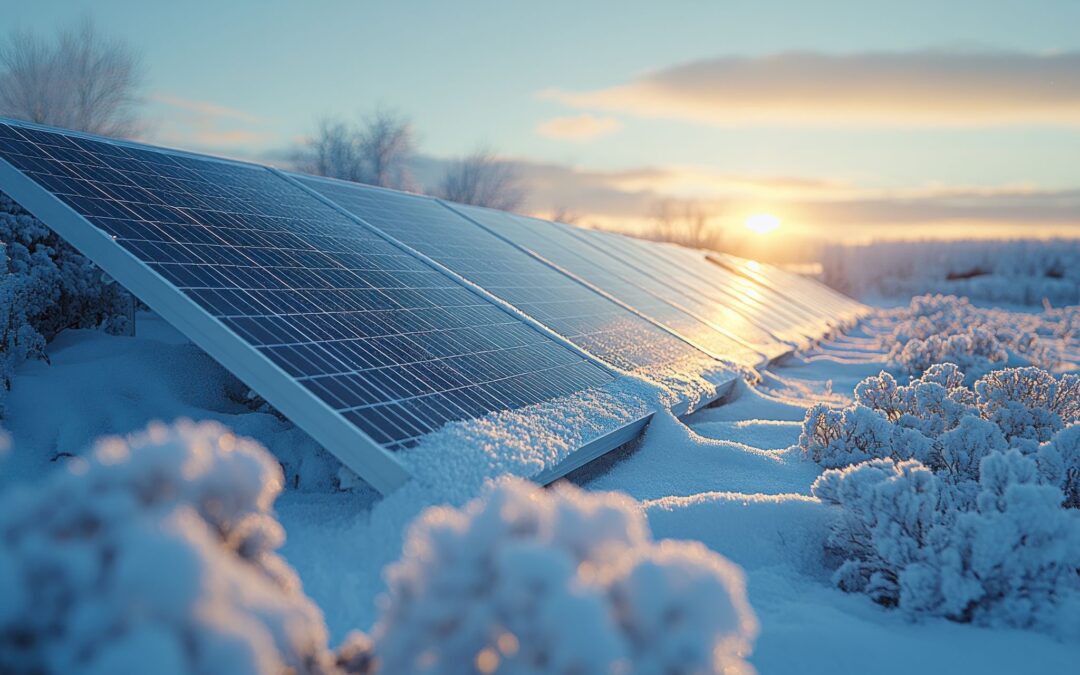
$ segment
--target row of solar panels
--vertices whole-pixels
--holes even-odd
[[[398,192],[9,121],[0,121],[0,189],[31,211],[381,491],[391,490],[408,478],[395,453],[450,422],[538,403],[612,382],[621,370],[647,377],[694,367],[720,386],[735,373],[715,368],[715,361],[757,367],[859,317],[865,308],[821,285],[757,263]],[[627,429],[601,429],[587,444],[594,455],[626,437]],[[549,466],[547,478],[561,473]]]

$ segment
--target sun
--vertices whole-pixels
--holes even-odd
[[[781,224],[781,219],[771,213],[758,213],[748,216],[744,222],[746,228],[758,234],[767,234],[779,228]]]

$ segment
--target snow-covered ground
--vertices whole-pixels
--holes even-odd
[[[847,404],[857,383],[886,367],[887,354],[876,334],[889,328],[888,319],[881,319],[771,368],[756,385],[741,384],[726,405],[706,408],[683,420],[658,415],[639,442],[570,476],[585,490],[619,490],[640,501],[656,538],[695,539],[744,567],[750,602],[762,627],[750,661],[761,673],[1018,673],[1074,672],[1080,660],[1080,645],[1031,631],[981,628],[939,619],[912,620],[861,595],[841,592],[831,582],[822,547],[836,511],[810,496],[810,486],[823,470],[792,447],[797,443],[806,409],[816,403]],[[407,487],[384,499],[360,485],[347,492],[338,490],[335,464],[302,432],[269,412],[251,412],[242,385],[160,319],[141,315],[135,337],[116,337],[93,331],[66,331],[49,345],[50,364],[32,360],[19,369],[4,422],[12,448],[0,465],[0,490],[36,481],[101,435],[136,431],[153,419],[215,419],[265,444],[286,466],[287,485],[275,508],[288,536],[283,555],[299,574],[307,594],[322,608],[335,644],[354,628],[367,630],[376,618],[376,598],[384,589],[383,566],[399,557],[404,527],[432,500],[418,488]]]

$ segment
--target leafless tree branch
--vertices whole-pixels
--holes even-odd
[[[0,115],[108,136],[132,136],[140,131],[137,114],[144,78],[141,57],[123,41],[103,36],[88,17],[77,26],[59,31],[52,42],[28,31],[12,31],[0,45]]]

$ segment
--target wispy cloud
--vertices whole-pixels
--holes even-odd
[[[585,113],[577,116],[557,117],[541,123],[537,128],[537,132],[542,136],[553,139],[580,142],[584,142],[619,131],[623,126],[621,122],[613,117],[597,116]]]
[[[575,92],[553,89],[540,95],[585,110],[617,112],[646,117],[680,119],[716,125],[885,125],[889,126],[1039,124],[1080,126],[1080,51],[1040,54],[997,51],[927,51],[838,54],[796,52],[756,57],[720,57],[686,63],[651,72],[629,82],[599,90]]]
[[[155,120],[153,140],[190,149],[227,151],[234,152],[238,149],[251,149],[257,146],[265,146],[279,140],[275,134],[267,129],[270,120],[247,112],[207,101],[195,100],[157,91],[148,97],[153,107]]]
[[[587,225],[632,231],[649,227],[658,204],[665,199],[691,199],[715,215],[714,225],[736,234],[742,231],[741,222],[751,213],[766,211],[778,214],[785,222],[786,231],[815,238],[845,240],[955,236],[1035,236],[1080,234],[1080,190],[1042,190],[1026,185],[976,186],[928,186],[883,189],[808,176],[731,175],[699,167],[642,167],[617,171],[597,171],[561,164],[519,160],[512,163],[528,194],[526,209],[540,216],[568,210]],[[445,160],[422,156],[413,172],[422,187],[434,187],[445,166]]]

